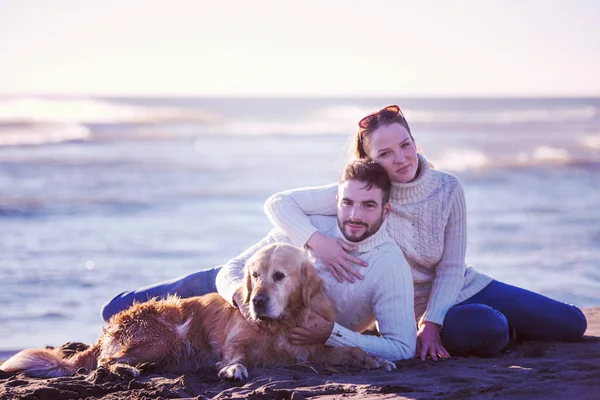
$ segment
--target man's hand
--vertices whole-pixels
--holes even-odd
[[[302,345],[323,344],[327,341],[333,330],[334,323],[327,320],[317,313],[311,310],[305,325],[294,328],[291,332],[289,338],[291,344],[298,345]]]
[[[442,345],[439,325],[425,320],[421,325],[417,333],[417,346],[416,357],[425,360],[429,356],[432,360],[437,361],[439,356],[441,358],[449,358],[451,357],[447,350]]]
[[[347,253],[356,250],[356,246],[347,243],[340,239],[325,235],[319,232],[315,232],[307,241],[307,245],[313,250],[315,254],[324,264],[328,270],[335,278],[338,282],[342,282],[344,279],[352,283],[356,282],[354,278],[363,279],[362,275],[354,268],[354,265],[367,266],[368,264],[362,260]]]

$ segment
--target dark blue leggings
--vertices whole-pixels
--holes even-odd
[[[514,329],[518,338],[524,340],[546,340],[575,341],[582,337],[587,327],[587,321],[580,309],[575,306],[560,302],[530,291],[496,281],[492,281],[489,285],[472,297],[452,307],[446,315],[441,335],[443,345],[452,356],[467,356],[471,355],[485,357],[496,355],[508,345],[511,333],[509,325]]]

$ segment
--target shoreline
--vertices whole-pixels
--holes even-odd
[[[378,370],[366,371],[348,368],[336,371],[320,366],[299,365],[291,368],[252,369],[248,380],[241,383],[221,382],[213,371],[182,375],[168,374],[143,376],[133,381],[121,381],[95,373],[85,374],[79,373],[71,377],[44,379],[28,378],[21,374],[14,375],[0,374],[0,400],[52,398],[57,400],[95,398],[111,399],[132,398],[191,398],[208,399],[235,398],[290,399],[351,397],[365,399],[386,399],[390,398],[411,399],[487,399],[491,398],[530,399],[576,398],[580,400],[595,399],[600,391],[600,307],[584,307],[583,311],[588,321],[588,328],[582,341],[573,343],[551,342],[526,342],[519,344],[508,353],[492,358],[460,357],[435,362],[412,359],[398,362],[396,371],[388,372]],[[11,352],[0,350],[0,361],[2,356]]]

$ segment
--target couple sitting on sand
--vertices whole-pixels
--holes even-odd
[[[587,327],[585,316],[578,308],[523,289],[502,283],[466,266],[466,210],[464,194],[459,181],[453,175],[433,169],[417,148],[409,126],[398,106],[392,105],[361,119],[354,143],[357,160],[346,166],[338,184],[315,188],[303,188],[276,194],[267,200],[265,211],[276,227],[266,238],[223,266],[120,294],[104,306],[102,313],[104,320],[138,302],[175,293],[184,298],[216,291],[235,306],[234,290],[241,285],[244,262],[259,249],[273,242],[287,242],[309,249],[316,258],[316,267],[337,307],[337,322],[331,323],[317,314],[312,315],[309,325],[296,328],[289,339],[296,344],[324,343],[328,345],[360,347],[370,353],[392,361],[415,357],[436,359],[454,356],[493,356],[503,351],[514,340],[552,340],[573,341],[582,337]],[[379,336],[362,334],[376,320]]]

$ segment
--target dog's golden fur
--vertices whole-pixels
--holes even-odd
[[[240,308],[249,312],[250,320],[215,293],[184,299],[172,296],[164,300],[153,300],[137,304],[111,318],[95,345],[67,359],[60,356],[57,350],[28,349],[17,354],[0,366],[0,370],[7,372],[23,372],[31,376],[54,377],[72,374],[81,367],[91,370],[101,365],[116,374],[138,376],[140,364],[151,364],[156,372],[184,372],[216,367],[222,379],[247,379],[247,367],[283,366],[308,361],[325,363],[331,365],[348,365],[369,369],[382,367],[389,370],[394,364],[369,355],[361,349],[312,345],[301,346],[289,344],[288,333],[294,327],[304,323],[310,310],[314,310],[330,321],[335,321],[335,307],[324,291],[323,283],[304,251],[287,244],[275,244],[263,248],[248,261],[245,272],[245,283],[238,293],[243,302]]]

